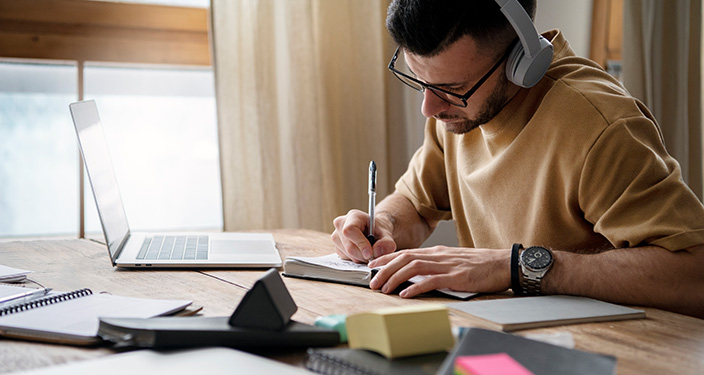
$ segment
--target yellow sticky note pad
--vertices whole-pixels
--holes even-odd
[[[370,350],[381,354],[389,358],[394,358],[445,351],[453,347],[454,343],[447,307],[440,304],[426,304],[418,305],[380,309],[372,312],[351,315],[347,317],[346,323],[349,347]]]

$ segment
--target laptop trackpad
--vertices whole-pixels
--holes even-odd
[[[210,248],[211,254],[261,254],[270,252],[271,246],[271,241],[241,240],[211,239]]]

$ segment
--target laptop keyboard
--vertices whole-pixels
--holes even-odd
[[[208,236],[201,236],[155,236],[146,238],[137,256],[137,259],[152,260],[208,260]]]

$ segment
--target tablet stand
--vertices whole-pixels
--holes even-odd
[[[245,295],[229,319],[229,324],[234,327],[273,330],[283,330],[288,324],[292,315],[297,311],[297,307],[276,269],[272,267],[264,276],[257,280],[253,286]]]

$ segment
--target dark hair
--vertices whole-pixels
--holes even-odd
[[[495,49],[505,49],[516,36],[514,29],[502,13],[494,0],[393,0],[388,9],[386,26],[395,42],[404,49],[414,54],[424,56],[432,56],[439,53],[462,37],[468,35],[473,38],[484,47]],[[536,0],[519,0],[520,4],[525,8],[530,17],[534,17],[536,5]]]

